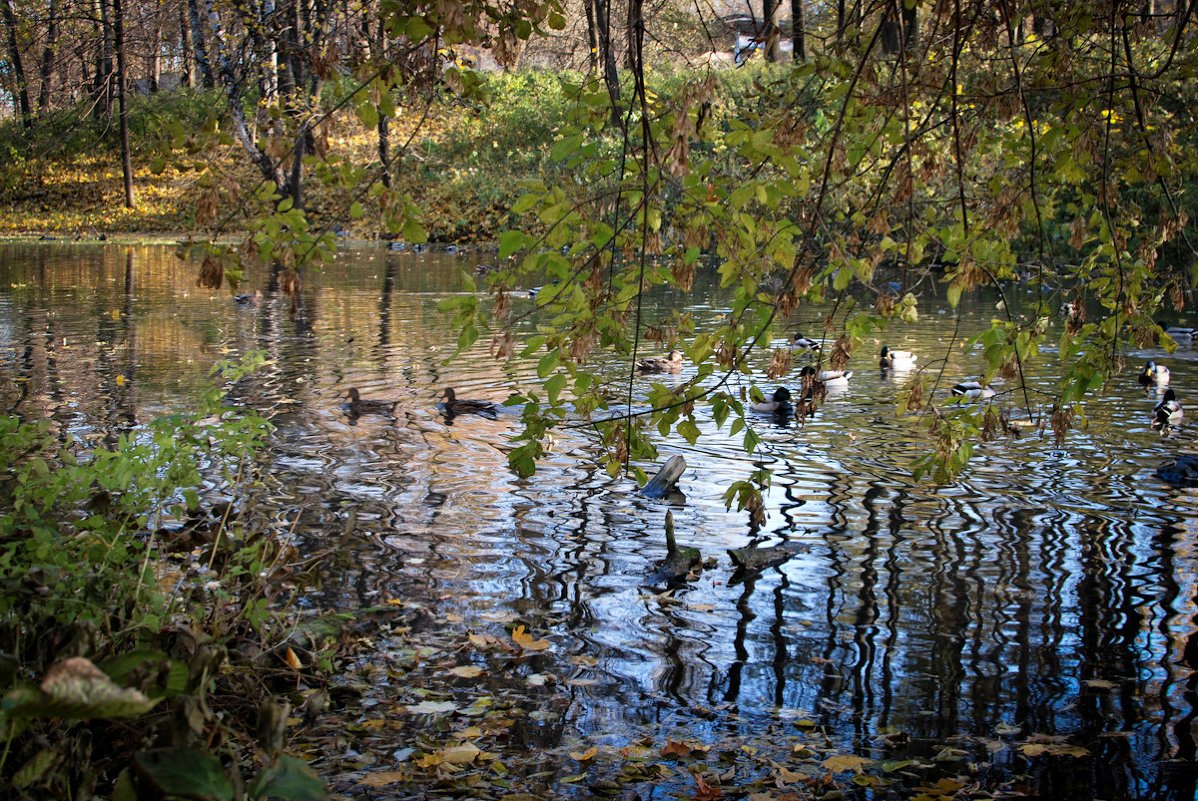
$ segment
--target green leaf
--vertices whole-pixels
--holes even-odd
[[[224,773],[219,759],[216,755],[183,748],[166,748],[136,753],[134,759],[140,773],[163,795],[180,797],[197,801],[232,801],[234,794],[232,780]]]
[[[502,260],[522,249],[524,246],[524,236],[522,232],[517,230],[509,230],[500,235],[498,259]]]
[[[281,799],[285,801],[324,801],[327,797],[327,791],[323,781],[309,765],[294,757],[283,755],[274,764],[267,767],[252,781],[247,789],[251,798],[260,799]]]
[[[559,359],[558,351],[554,349],[546,353],[541,359],[538,365],[537,370],[538,378],[544,380],[552,371],[558,363]]]

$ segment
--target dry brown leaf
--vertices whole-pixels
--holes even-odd
[[[379,771],[370,773],[358,780],[358,783],[364,785],[375,788],[379,788],[405,780],[409,778],[408,774],[402,771]]]

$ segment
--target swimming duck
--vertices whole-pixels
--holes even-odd
[[[371,399],[361,399],[358,388],[349,388],[347,392],[348,401],[347,406],[350,412],[355,415],[366,414],[387,414],[393,410],[397,402]]]
[[[984,386],[978,381],[965,381],[954,385],[951,389],[952,396],[965,397],[971,399],[984,399],[993,397],[996,393],[993,389]]]
[[[892,350],[887,346],[883,346],[880,355],[880,360],[879,364],[882,369],[909,369],[913,367],[918,357],[913,353],[908,351],[902,351]]]
[[[235,303],[241,306],[258,306],[262,298],[262,293],[258,290],[253,291],[255,292],[238,294],[233,297]]]
[[[800,372],[800,377],[806,383],[815,378],[824,383],[832,387],[847,385],[848,379],[852,377],[853,371],[835,370],[828,370],[816,371],[814,367],[809,365],[802,368]]]
[[[445,388],[441,396],[445,399],[444,406],[445,411],[451,414],[460,414],[479,413],[493,416],[497,409],[496,404],[486,401],[471,399],[458,399],[453,388]]]
[[[1163,399],[1154,407],[1151,427],[1164,433],[1169,427],[1178,426],[1184,417],[1184,409],[1176,399],[1173,389],[1167,389],[1164,394]]]
[[[787,412],[792,408],[790,403],[791,397],[790,391],[785,387],[778,387],[774,392],[771,400],[765,401],[751,405],[751,410],[755,412],[766,413],[782,413]]]
[[[678,350],[673,350],[665,357],[658,357],[642,359],[637,362],[636,366],[637,372],[648,373],[680,373],[682,368],[683,354]]]
[[[806,337],[800,333],[796,333],[793,338],[790,344],[790,348],[792,352],[809,353],[818,353],[821,349],[821,344],[815,340]]]
[[[1149,361],[1137,378],[1139,384],[1146,386],[1165,386],[1169,384],[1170,380],[1170,372],[1166,365],[1157,365],[1154,361]]]

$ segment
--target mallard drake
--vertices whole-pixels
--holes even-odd
[[[372,399],[361,399],[358,388],[348,388],[347,393],[348,401],[346,405],[351,413],[355,415],[376,413],[381,414],[391,413],[397,402]]]
[[[494,415],[497,408],[493,402],[471,399],[457,399],[454,388],[445,388],[442,394],[445,411],[451,414],[460,414],[479,413],[487,415]]]
[[[772,399],[751,405],[751,410],[755,412],[764,413],[781,413],[791,410],[791,392],[785,387],[779,387],[773,392]]]
[[[879,364],[882,369],[909,369],[913,367],[917,359],[916,355],[909,351],[902,351],[892,350],[887,346],[883,346],[880,355],[880,360]]]
[[[673,350],[665,357],[657,357],[642,359],[636,363],[636,370],[643,373],[679,373],[682,367],[683,355],[680,350]]]
[[[993,397],[996,393],[993,389],[984,386],[978,381],[966,381],[955,384],[951,389],[952,396],[964,397],[972,399],[984,399]]]
[[[1139,384],[1146,386],[1165,386],[1169,384],[1170,380],[1170,372],[1166,365],[1157,365],[1154,361],[1149,361],[1137,378]]]
[[[1151,427],[1162,432],[1171,427],[1178,426],[1184,417],[1184,411],[1182,406],[1176,399],[1173,389],[1167,389],[1164,394],[1163,399],[1154,407]]]
[[[791,352],[810,353],[820,352],[821,348],[821,344],[815,340],[809,338],[800,333],[796,333],[790,343]]]

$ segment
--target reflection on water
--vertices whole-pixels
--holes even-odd
[[[277,429],[268,453],[269,507],[280,531],[295,527],[311,548],[342,538],[344,557],[329,565],[309,603],[345,609],[403,596],[487,626],[510,612],[551,638],[559,655],[597,660],[560,725],[597,734],[680,720],[715,731],[801,716],[826,727],[839,740],[880,758],[894,753],[880,735],[902,731],[915,748],[953,736],[976,758],[1005,733],[1068,735],[1094,758],[1029,761],[1010,748],[987,757],[1001,774],[1038,773],[1042,793],[1055,798],[1192,798],[1195,751],[1195,680],[1184,656],[1198,661],[1195,493],[1161,485],[1152,471],[1189,441],[1188,431],[1165,441],[1147,426],[1156,399],[1135,384],[1135,371],[1150,357],[1169,365],[1182,402],[1198,376],[1194,351],[1132,353],[1129,371],[1089,404],[1089,425],[1060,448],[1038,433],[980,446],[968,478],[943,488],[910,480],[910,465],[928,446],[918,421],[893,414],[905,378],[880,374],[872,342],[854,358],[854,379],[802,426],[761,416],[763,447],[750,457],[711,424],[696,446],[670,441],[662,452],[684,454],[688,464],[673,511],[680,539],[720,562],[669,598],[641,585],[664,554],[664,502],[644,499],[629,480],[607,478],[586,430],[563,431],[533,479],[520,480],[506,469],[507,438],[517,427],[517,412],[447,417],[436,407],[447,385],[463,396],[498,402],[535,384],[535,370],[490,359],[485,342],[450,363],[457,340],[437,302],[458,291],[471,258],[365,250],[347,253],[323,274],[310,277],[296,314],[264,284],[258,305],[194,288],[194,268],[178,263],[169,248],[7,246],[0,249],[0,403],[28,419],[50,417],[66,432],[121,431],[164,411],[187,407],[213,362],[253,349],[268,351],[270,364],[234,390],[236,401],[270,414]],[[946,369],[940,392],[981,369],[976,353],[951,340],[955,319],[926,308],[921,323],[892,329],[888,341]],[[757,532],[723,506],[723,487],[763,465],[774,472],[767,525]],[[735,574],[725,549],[787,543],[791,559],[755,574]],[[347,388],[396,403],[394,413],[351,415],[342,406]],[[712,325],[724,311],[714,289],[699,282],[696,324]],[[991,300],[965,310],[959,331],[972,334],[994,313]],[[1031,396],[1054,380],[1059,364],[1046,352],[1030,381]],[[688,299],[668,292],[655,300],[661,310]]]

